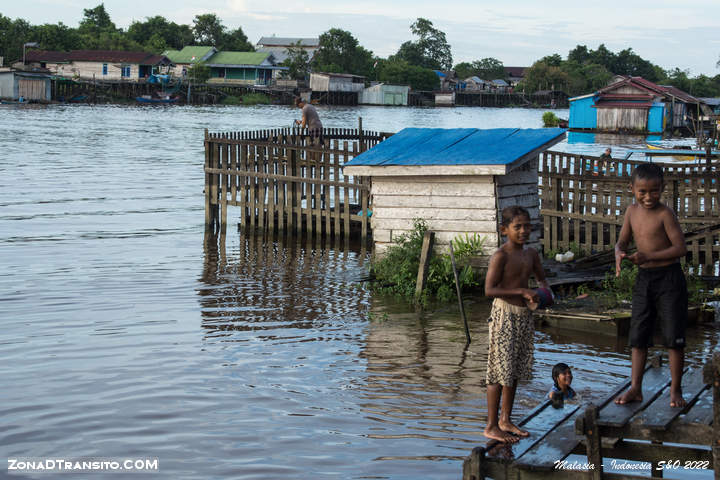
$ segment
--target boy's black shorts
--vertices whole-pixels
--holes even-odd
[[[670,348],[683,348],[685,344],[685,334],[687,319],[688,298],[686,280],[680,264],[676,263],[667,266],[652,268],[640,268],[633,291],[632,314],[629,338],[630,346],[645,348],[653,345],[653,335],[656,323],[656,319],[660,326],[663,344]]]

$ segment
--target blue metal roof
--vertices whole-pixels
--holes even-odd
[[[486,130],[470,128],[444,129],[418,128],[406,128],[348,162],[344,166],[434,165],[508,165],[535,150],[547,144],[560,142],[565,134],[566,129],[556,128],[526,129],[503,128]]]

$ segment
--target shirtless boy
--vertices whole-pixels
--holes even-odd
[[[622,259],[627,259],[640,267],[633,292],[632,313],[629,338],[632,349],[631,388],[614,401],[619,404],[642,401],[642,383],[648,347],[653,345],[653,333],[656,320],[660,323],[663,342],[668,349],[669,362],[671,374],[671,407],[684,407],[686,403],[682,396],[681,380],[684,362],[685,331],[687,320],[687,307],[688,301],[686,281],[679,261],[687,252],[683,233],[672,209],[659,201],[664,187],[663,171],[659,166],[650,163],[639,165],[631,175],[631,188],[636,202],[627,208],[619,238],[615,248],[616,275],[620,275]],[[626,252],[632,237],[635,241],[637,252],[629,256]]]
[[[485,294],[494,299],[489,320],[489,346],[487,379],[486,384],[487,392],[488,420],[484,433],[486,437],[506,443],[515,443],[521,438],[530,435],[511,422],[511,415],[518,379],[529,379],[532,371],[534,326],[531,312],[526,305],[526,301],[538,301],[538,295],[528,287],[529,278],[533,273],[539,285],[548,288],[540,258],[536,250],[524,247],[532,233],[529,212],[520,206],[503,208],[500,231],[508,240],[491,256],[485,283]],[[498,409],[502,399],[502,407],[498,419]]]

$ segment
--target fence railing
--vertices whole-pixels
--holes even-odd
[[[205,169],[206,229],[225,231],[228,220],[228,206],[240,207],[240,225],[247,228],[273,231],[348,236],[355,230],[365,239],[369,236],[370,192],[368,179],[343,175],[342,166],[348,161],[391,135],[359,129],[324,129],[320,138],[314,138],[297,129],[281,129],[205,134]]]
[[[633,196],[629,188],[631,172],[642,161],[614,160],[605,163],[598,157],[548,151],[543,153],[539,168],[539,183],[541,210],[543,221],[543,246],[546,251],[569,248],[571,243],[590,254],[612,249],[617,241],[625,209],[633,202]],[[707,226],[720,224],[720,194],[717,183],[720,179],[718,164],[687,164],[657,163],[663,168],[665,179],[663,201],[674,209],[684,232],[692,232]],[[717,260],[720,253],[720,234],[712,229],[706,229],[703,233],[687,236],[689,250],[693,264],[711,267]]]

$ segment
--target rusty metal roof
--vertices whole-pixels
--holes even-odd
[[[59,63],[79,61],[124,63],[148,65],[167,64],[173,63],[167,57],[146,52],[116,51],[94,50],[75,50],[68,52],[33,50],[26,52],[26,60],[30,62],[40,62]]]

